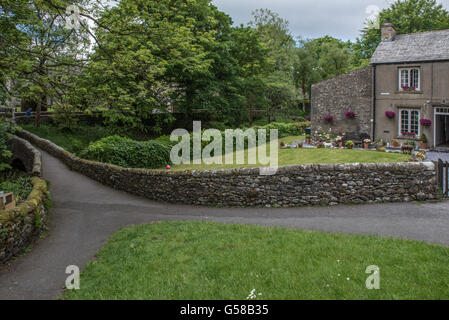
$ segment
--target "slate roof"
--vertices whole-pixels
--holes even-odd
[[[430,61],[449,60],[449,28],[448,30],[444,30],[400,35],[396,35],[393,41],[384,41],[380,43],[371,59],[372,64],[394,63],[407,62],[419,62]]]

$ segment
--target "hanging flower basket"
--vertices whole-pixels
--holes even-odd
[[[386,111],[385,113],[386,117],[390,119],[394,119],[396,115],[397,114],[393,111]]]
[[[420,124],[425,127],[430,127],[432,125],[432,121],[429,119],[424,118],[420,120]]]
[[[346,111],[345,115],[347,119],[354,119],[356,116],[355,112],[354,112],[350,110],[349,110],[347,111]]]
[[[328,115],[324,117],[323,120],[328,123],[332,123],[334,119],[334,116],[332,115]]]

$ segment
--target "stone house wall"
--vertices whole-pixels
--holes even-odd
[[[312,133],[324,131],[339,134],[347,132],[352,132],[365,133],[372,137],[372,128],[373,110],[372,106],[373,100],[372,75],[372,67],[366,67],[355,71],[338,76],[334,78],[317,83],[312,86],[311,128]],[[355,119],[347,119],[345,113],[349,110],[354,111],[356,115]],[[334,119],[332,124],[327,123],[322,119],[328,115],[333,115]]]

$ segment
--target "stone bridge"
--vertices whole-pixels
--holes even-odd
[[[10,164],[15,168],[26,171],[28,173],[38,177],[42,175],[41,169],[41,165],[42,161],[40,152],[39,152],[27,141],[16,136],[12,136],[8,142],[8,147],[11,151],[13,155],[10,159]]]

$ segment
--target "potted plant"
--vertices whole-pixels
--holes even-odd
[[[343,137],[341,136],[339,136],[335,138],[335,143],[336,143],[338,147],[342,148],[343,146]]]
[[[325,148],[325,146],[323,142],[319,142],[318,141],[317,146],[318,149]]]
[[[298,148],[303,148],[303,142],[300,142],[297,144]]]
[[[402,145],[401,149],[404,154],[411,154],[413,150],[416,146],[416,143],[413,141],[407,141]]]
[[[310,134],[306,134],[305,139],[307,145],[310,145],[311,143],[311,135]]]
[[[396,115],[397,114],[393,111],[386,111],[385,113],[386,117],[390,119],[394,119]]]
[[[353,149],[354,143],[352,140],[348,140],[345,144],[345,145],[347,148],[348,149]]]
[[[427,144],[428,140],[426,135],[423,133],[420,138],[421,142],[421,149],[427,149]]]
[[[398,140],[397,139],[393,139],[392,142],[393,149],[394,148],[399,148],[400,146],[400,144]]]
[[[365,139],[364,142],[364,147],[365,149],[369,149],[371,142],[372,142],[371,139]]]
[[[376,138],[375,145],[376,143],[376,148],[384,147],[386,144],[386,143],[383,139],[379,138],[377,140]]]

